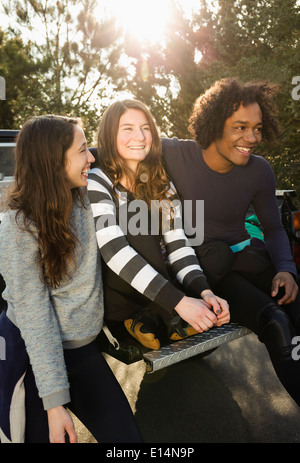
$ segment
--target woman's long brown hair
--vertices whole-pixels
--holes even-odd
[[[33,231],[31,223],[36,227],[38,234],[38,242],[40,253],[40,267],[42,280],[52,287],[58,287],[62,281],[76,266],[76,260],[75,249],[78,242],[70,221],[70,214],[74,201],[78,200],[84,206],[84,197],[81,189],[77,188],[71,190],[66,177],[65,168],[66,163],[65,154],[72,144],[74,137],[74,127],[77,123],[77,119],[49,115],[30,118],[23,126],[18,135],[16,146],[15,184],[9,199],[8,205],[10,209],[17,211],[16,220],[19,226],[29,232]],[[18,217],[21,212],[23,218],[22,225]]]
[[[150,208],[152,200],[162,201],[169,199],[167,193],[170,189],[170,183],[162,162],[162,151],[160,138],[154,121],[150,111],[143,103],[137,100],[126,99],[128,100],[114,102],[105,112],[101,121],[98,132],[98,153],[94,166],[102,168],[109,176],[112,180],[115,189],[122,176],[125,176],[129,181],[133,193],[136,199],[144,200]],[[127,167],[126,163],[117,152],[117,136],[120,118],[129,109],[134,109],[143,112],[147,118],[152,136],[152,143],[150,151],[144,160],[139,163],[137,170],[135,174]]]

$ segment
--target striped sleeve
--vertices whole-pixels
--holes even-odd
[[[89,172],[88,187],[88,192],[95,223],[97,241],[102,257],[110,269],[139,292],[144,295],[149,299],[156,302],[168,310],[172,310],[177,305],[184,295],[184,293],[176,288],[141,257],[129,244],[124,233],[119,225],[117,221],[116,208],[112,194],[112,185],[110,180],[100,168],[94,168]],[[126,200],[122,198],[122,194],[120,191],[118,199],[120,208]]]
[[[164,239],[168,260],[171,266],[173,274],[174,274],[181,285],[188,291],[200,297],[202,291],[209,288],[209,286],[205,276],[201,268],[197,257],[193,248],[191,247],[185,234],[182,220],[181,203],[178,199],[174,199],[174,193],[169,192],[169,196],[173,209],[174,225],[173,227],[165,226]],[[166,224],[170,221],[170,208],[167,208],[165,215]],[[176,192],[175,186],[171,183],[172,191]]]

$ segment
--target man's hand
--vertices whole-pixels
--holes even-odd
[[[285,288],[285,295],[279,300],[276,302],[280,305],[292,303],[296,298],[298,291],[298,286],[293,277],[291,273],[287,272],[280,272],[275,275],[272,281],[271,294],[272,297],[276,297],[280,288]]]

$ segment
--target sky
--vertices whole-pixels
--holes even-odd
[[[96,9],[95,16],[101,16],[105,13],[108,15],[112,14],[117,17],[118,26],[133,35],[138,42],[148,41],[154,45],[162,43],[165,26],[167,20],[170,15],[175,2],[179,4],[183,8],[184,14],[187,18],[192,18],[193,12],[199,10],[199,0],[109,0],[99,0],[99,8]],[[216,2],[213,0],[207,2],[213,10]],[[171,86],[172,93],[176,94],[176,86]],[[125,97],[131,97],[125,93],[121,95]],[[201,57],[195,57],[195,59],[201,59]],[[126,61],[122,64],[126,65]]]
[[[143,43],[145,41],[155,44],[163,43],[163,36],[165,24],[171,13],[172,7],[175,3],[180,4],[184,12],[184,16],[191,19],[193,12],[199,10],[199,0],[99,0],[99,4],[94,13],[95,17],[101,21],[106,16],[112,15],[117,17],[118,26],[125,31],[131,33],[137,42]],[[37,22],[32,24],[33,30],[22,31],[22,36],[25,40],[29,39],[41,44],[45,41],[44,27]],[[12,21],[13,15],[9,18],[1,13],[0,7],[0,26],[7,27],[7,23]],[[216,0],[206,0],[212,11],[215,7]],[[124,55],[122,65],[127,66],[130,73],[130,66],[127,62],[128,59]],[[78,14],[74,8],[71,15],[75,18]],[[176,86],[171,90],[176,93]],[[202,58],[194,56],[196,60]],[[56,27],[54,23],[51,27]],[[50,1],[55,3],[55,0]]]
[[[143,41],[144,38],[155,43],[160,41],[162,37],[165,23],[172,9],[172,5],[176,2],[181,5],[184,11],[184,15],[188,18],[192,17],[193,12],[199,8],[199,0],[124,0],[101,0],[99,3],[99,15],[103,10],[103,5],[108,12],[113,11],[117,16],[121,26],[126,30],[131,32],[136,36],[137,40]],[[214,9],[215,0],[207,1],[211,8]]]
[[[193,12],[199,8],[199,0],[99,0],[99,6],[94,13],[96,17],[102,18],[105,13],[109,15],[113,13],[118,19],[119,26],[130,32],[140,41],[146,40],[155,43],[159,42],[162,37],[165,23],[172,9],[173,3],[178,3],[182,6],[186,17],[191,17]],[[0,9],[0,26],[7,26],[7,17],[2,14]],[[215,0],[208,1],[207,2],[214,9]]]

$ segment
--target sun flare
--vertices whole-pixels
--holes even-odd
[[[144,2],[140,0],[110,0],[108,8],[117,19],[118,24],[123,31],[133,36],[137,40],[141,42],[148,41],[151,43],[159,42],[163,37],[164,30],[166,22],[170,13],[170,0],[152,0],[149,2]]]

